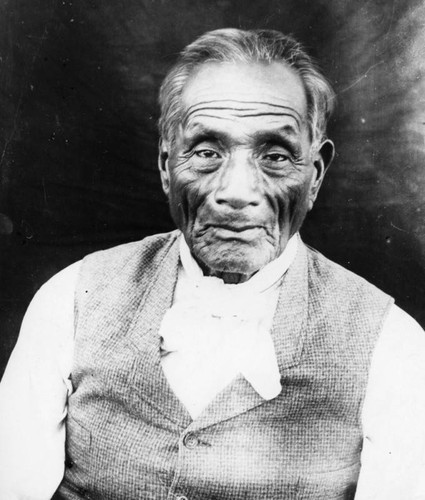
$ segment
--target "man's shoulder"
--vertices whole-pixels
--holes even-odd
[[[139,241],[123,244],[109,249],[96,252],[88,255],[82,260],[76,286],[76,295],[79,306],[96,303],[108,296],[113,300],[118,300],[123,301],[125,296],[133,294],[132,289],[136,295],[144,292],[156,278],[159,271],[165,269],[170,273],[177,272],[179,231],[173,231],[168,233],[158,234],[147,237]]]
[[[391,300],[391,298],[383,291],[359,275],[326,257],[322,253],[306,244],[309,266],[309,273],[317,280],[329,291],[340,290],[345,290],[352,295],[365,298],[364,294],[379,296],[383,299]]]
[[[98,251],[88,255],[82,260],[80,270],[78,282],[79,287],[89,288],[104,287],[113,282],[117,287],[120,282],[125,283],[140,279],[151,280],[170,252],[175,256],[178,252],[178,246],[177,242],[180,232],[176,230],[171,232],[149,236],[141,240],[116,246],[106,250]]]
[[[166,252],[174,244],[180,235],[180,231],[176,230],[170,232],[157,234],[146,237],[140,240],[115,246],[105,250],[97,251],[87,255],[83,260],[83,264],[88,265],[94,265],[100,267],[123,266],[129,261],[133,259],[140,261],[148,261],[154,259],[159,253]]]
[[[374,336],[381,332],[386,318],[394,302],[393,298],[365,279],[340,265],[330,260],[314,249],[307,247],[308,272],[309,302],[315,315],[321,318],[323,322],[338,322],[339,328],[347,332],[358,331],[357,338],[373,340]]]

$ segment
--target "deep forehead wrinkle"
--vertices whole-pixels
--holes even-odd
[[[284,106],[273,107],[269,110],[254,108],[235,108],[211,106],[204,106],[196,104],[182,116],[181,123],[184,129],[188,128],[192,129],[195,122],[202,118],[223,121],[233,121],[236,119],[244,120],[266,119],[273,121],[278,121],[286,117],[290,119],[293,123],[292,131],[295,133],[300,132],[302,128],[298,113],[290,107]],[[279,108],[282,111],[275,111]],[[219,112],[221,111],[228,111],[226,112]]]
[[[288,116],[294,119],[293,115],[285,113],[248,113],[244,114],[234,113],[230,116],[223,116],[205,113],[202,113],[194,111],[195,119],[200,118],[206,118],[218,120],[223,121],[228,121],[233,122],[235,118],[248,118],[269,117],[274,116],[279,117]],[[187,115],[184,120],[182,120],[183,127],[187,128],[191,131],[199,127],[199,124],[196,122],[188,127],[188,123],[191,117]],[[296,134],[296,128],[291,125],[286,125],[283,127],[279,127],[283,130],[284,129],[292,135]],[[299,121],[295,120],[297,124],[297,126]]]
[[[283,110],[290,111],[290,113],[282,113],[289,116],[296,115],[295,119],[297,120],[299,126],[302,119],[300,114],[292,107],[265,101],[245,101],[229,99],[224,100],[217,100],[201,101],[188,107],[184,113],[188,116],[200,109],[207,110],[222,110],[245,111],[255,111],[256,107],[245,107],[244,104],[257,106],[259,105],[271,107]],[[264,113],[262,114],[278,115],[279,113],[271,112],[273,113]],[[234,106],[234,104],[239,104],[239,106]],[[230,105],[225,105],[225,103],[229,103]],[[218,103],[222,103],[222,105],[218,105]],[[214,106],[210,106],[210,104],[214,104]]]

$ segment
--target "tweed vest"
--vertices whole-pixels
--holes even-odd
[[[193,420],[172,391],[161,368],[159,327],[164,314],[172,303],[179,262],[178,231],[92,254],[84,259],[76,292],[75,355],[72,377],[74,391],[69,400],[67,427],[65,476],[54,498],[118,500],[192,500],[353,499],[359,472],[362,441],[361,413],[372,352],[392,299],[362,279],[326,259],[318,253],[302,244],[283,281],[273,324],[272,334],[281,375],[282,391],[274,400],[264,401],[243,377],[239,376],[215,398],[199,417]]]

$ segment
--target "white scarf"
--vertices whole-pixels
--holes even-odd
[[[282,278],[296,255],[298,237],[294,236],[288,243],[283,253],[244,283],[237,285],[228,285],[218,278],[204,276],[201,269],[193,258],[183,237],[180,241],[180,254],[181,264],[173,305],[164,316],[160,329],[163,370],[172,388],[194,418],[214,397],[239,374],[243,375],[262,398],[269,400],[274,398],[281,392],[280,375],[273,343],[270,333]]]

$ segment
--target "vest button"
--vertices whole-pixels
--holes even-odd
[[[188,500],[188,498],[186,496],[182,495],[181,496],[177,496],[176,499],[177,500]]]
[[[199,443],[199,441],[196,435],[192,433],[189,433],[184,437],[183,442],[184,446],[189,449],[193,449],[197,447]]]

